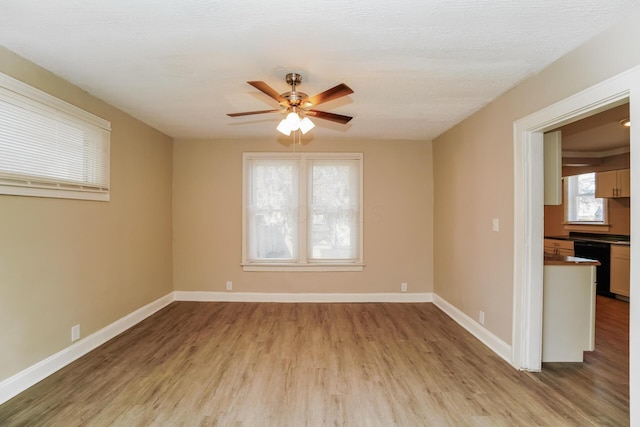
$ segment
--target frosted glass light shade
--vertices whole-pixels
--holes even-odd
[[[280,132],[287,136],[291,135],[291,130],[292,130],[288,123],[286,119],[282,119],[276,129]]]
[[[314,127],[315,127],[315,125],[308,117],[304,117],[300,122],[299,126],[302,133],[305,134]]]
[[[300,125],[300,119],[299,115],[295,112],[292,112],[287,115],[286,120],[289,127],[292,131],[295,131],[299,129]]]

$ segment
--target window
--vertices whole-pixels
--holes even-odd
[[[110,123],[67,103],[0,73],[0,194],[96,200],[109,200],[109,165]]]
[[[321,153],[288,154],[276,153],[245,153],[243,158],[244,180],[243,213],[243,266],[246,271],[271,270],[321,270],[362,271],[362,154],[341,153],[337,154]]]
[[[565,222],[570,223],[601,224],[605,224],[607,219],[607,208],[606,199],[598,198],[595,197],[595,173],[587,173],[568,177],[564,177],[565,187],[564,195],[565,199]]]

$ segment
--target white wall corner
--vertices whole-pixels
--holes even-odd
[[[432,293],[260,293],[238,292],[215,292],[193,291],[174,291],[174,297],[176,301],[221,302],[265,302],[288,303],[374,303],[378,302],[401,303],[420,303],[433,302]]]
[[[174,301],[174,293],[172,292],[140,308],[92,334],[78,341],[58,352],[18,373],[0,382],[0,404],[5,402],[86,354],[123,332],[165,307]]]
[[[433,294],[433,303],[441,310],[450,317],[504,360],[513,366],[511,359],[512,355],[511,346],[500,339],[482,326],[470,317],[448,302],[436,294]]]

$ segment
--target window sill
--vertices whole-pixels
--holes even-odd
[[[363,271],[364,263],[309,263],[242,263],[243,271],[248,272],[259,272],[263,271],[280,272],[356,272]]]
[[[0,195],[24,196],[31,197],[70,199],[96,201],[110,201],[110,195],[108,191],[88,191],[84,190],[67,188],[68,189],[46,188],[32,187],[26,186],[6,185],[0,182]]]
[[[564,223],[564,230],[581,231],[591,231],[595,230],[602,231],[610,231],[611,225],[607,223],[588,223],[584,222],[580,223],[573,222],[571,223]]]

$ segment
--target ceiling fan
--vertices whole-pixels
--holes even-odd
[[[323,119],[343,124],[348,123],[353,117],[312,109],[317,105],[354,93],[350,87],[343,83],[311,97],[304,93],[297,91],[296,87],[301,84],[302,76],[296,73],[287,73],[285,80],[291,87],[291,91],[280,94],[263,81],[248,81],[247,83],[274,99],[280,104],[280,109],[265,110],[235,113],[229,113],[228,116],[233,117],[279,112],[288,112],[286,118],[281,121],[277,128],[281,132],[288,136],[293,131],[300,130],[303,134],[315,126],[307,116]]]

